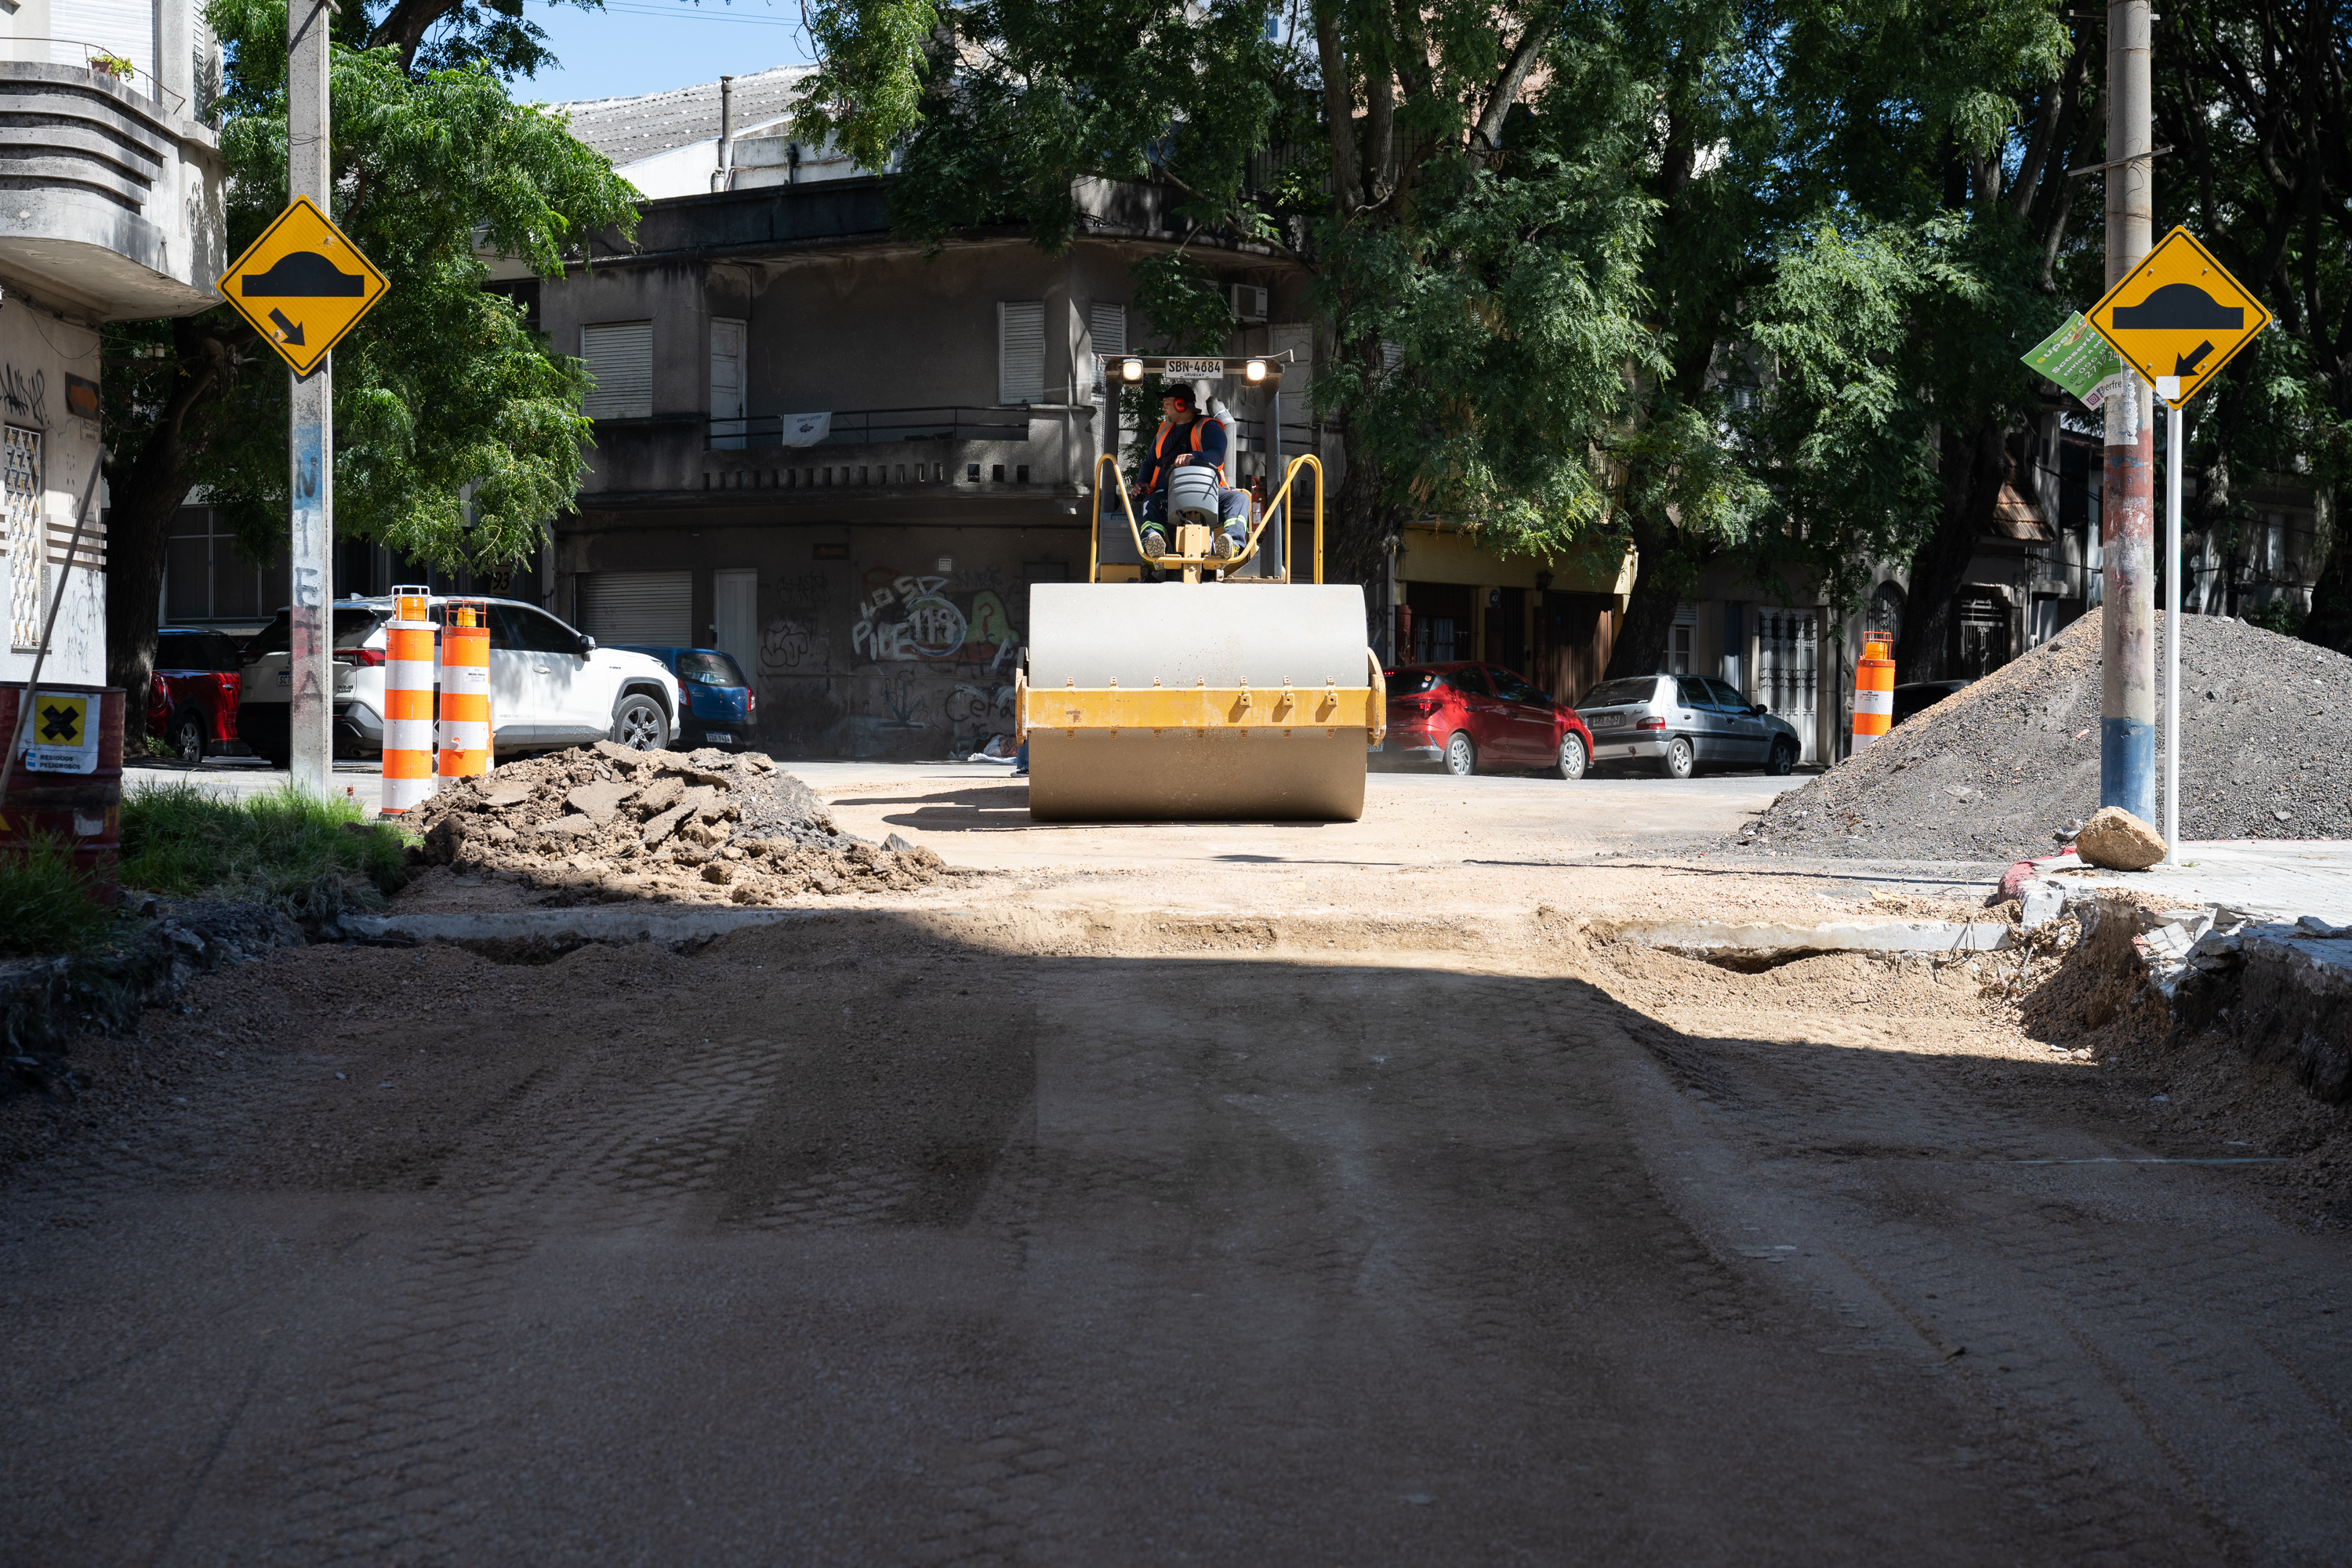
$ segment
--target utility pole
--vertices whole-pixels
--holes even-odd
[[[323,799],[329,795],[333,755],[332,612],[332,453],[331,355],[307,377],[292,374],[289,453],[291,487],[289,693],[291,776],[296,786]],[[288,116],[289,200],[307,195],[324,212],[331,212],[331,169],[329,137],[330,36],[334,0],[293,0],[289,8]]]
[[[2155,616],[2153,592],[2154,462],[2153,387],[2126,367],[2116,393],[2105,398],[2105,461],[2101,527],[2104,585],[2100,804],[2122,808],[2152,824],[2155,817]],[[2151,0],[2110,0],[2107,7],[2108,163],[2104,172],[2106,283],[2111,289],[2148,254],[2152,243]]]

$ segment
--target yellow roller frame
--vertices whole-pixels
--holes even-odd
[[[1300,471],[1311,466],[1315,475],[1313,517],[1315,584],[1323,582],[1323,475],[1318,458],[1308,453],[1298,457],[1286,465],[1282,485],[1265,505],[1241,553],[1221,560],[1203,553],[1152,555],[1143,548],[1140,530],[1126,487],[1119,476],[1114,453],[1099,453],[1094,475],[1094,525],[1090,532],[1090,582],[1101,582],[1099,542],[1105,468],[1108,468],[1139,556],[1162,571],[1181,571],[1186,583],[1199,583],[1202,570],[1217,570],[1229,575],[1257,554],[1260,538],[1271,518],[1288,505],[1291,489]],[[1288,581],[1287,562],[1282,577],[1272,581]]]
[[[1366,649],[1369,679],[1366,687],[1295,689],[1286,680],[1279,687],[1194,687],[1079,688],[1072,681],[1058,689],[1031,689],[1024,671],[1015,670],[1015,742],[1025,742],[1032,728],[1067,732],[1187,730],[1258,730],[1365,729],[1370,745],[1378,746],[1385,736],[1386,697],[1384,677],[1377,656]]]

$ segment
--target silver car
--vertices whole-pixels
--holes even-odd
[[[1748,703],[1728,683],[1709,678],[1660,675],[1621,679],[1602,683],[1580,698],[1576,709],[1592,735],[1592,763],[1597,765],[1628,762],[1654,763],[1669,778],[1688,778],[1699,767],[1759,767],[1769,774],[1789,774],[1801,752],[1801,742],[1793,728],[1762,705]]]

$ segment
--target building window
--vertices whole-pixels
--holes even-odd
[[[742,449],[746,444],[744,366],[747,323],[740,320],[714,319],[711,323],[709,383],[710,447],[714,449]]]
[[[1003,301],[998,304],[999,350],[999,404],[1009,405],[1038,403],[1045,401],[1045,363],[1044,304],[1039,301]]]
[[[1667,673],[1685,676],[1693,673],[1696,609],[1695,605],[1685,603],[1677,605],[1675,620],[1671,626],[1667,652]]]
[[[1088,324],[1093,351],[1097,357],[1096,376],[1097,385],[1103,385],[1108,378],[1101,363],[1104,360],[1123,355],[1127,353],[1126,307],[1121,304],[1097,302],[1090,306]]]
[[[268,566],[258,566],[237,552],[235,537],[210,506],[183,507],[173,520],[167,543],[163,616],[167,623],[265,622],[287,600],[288,560],[282,542]]]
[[[8,577],[11,646],[18,649],[37,647],[41,597],[40,532],[42,503],[41,437],[38,431],[10,426],[5,429],[5,542]]]
[[[2264,572],[2275,574],[2284,572],[2286,562],[2286,520],[2283,513],[2271,512],[2264,515],[2262,543],[2261,565]]]
[[[584,324],[581,330],[581,356],[595,384],[583,402],[583,412],[593,419],[643,418],[651,415],[651,321]]]
[[[1958,675],[1969,679],[1979,679],[2004,665],[2010,660],[2010,617],[2008,603],[1999,595],[1987,593],[1966,593],[1961,595],[1958,628]]]

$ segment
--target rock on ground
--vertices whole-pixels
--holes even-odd
[[[2158,831],[2134,815],[2118,807],[2107,806],[2096,811],[2080,831],[2075,847],[2078,858],[2087,864],[2116,870],[2142,871],[2163,860],[2168,849]]]
[[[900,839],[881,847],[842,833],[814,792],[760,752],[634,751],[607,741],[498,766],[488,777],[445,787],[410,815],[410,825],[424,836],[423,861],[467,871],[504,872],[534,886],[593,897],[728,900],[743,904],[772,904],[804,895],[907,889],[930,883],[945,869],[938,855]]]
[[[1896,727],[1883,740],[1778,800],[1738,842],[1751,849],[1805,856],[1920,860],[2006,860],[2058,850],[2057,834],[2077,828],[2099,809],[2100,612],[2093,611],[2054,639]],[[2352,658],[2225,617],[2183,616],[2181,837],[2184,840],[2352,838]],[[2165,616],[2158,615],[2159,682]]]

